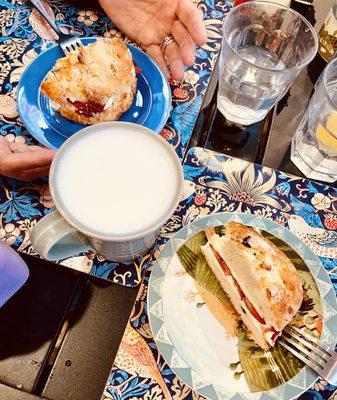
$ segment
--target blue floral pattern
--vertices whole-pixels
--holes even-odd
[[[19,0],[0,0],[0,26],[2,34],[0,41],[0,86],[1,90],[0,101],[0,134],[10,141],[19,141],[31,144],[36,143],[26,130],[18,115],[15,98],[17,84],[25,68],[34,57],[50,45],[56,38],[50,27],[37,11],[27,2]],[[185,77],[182,83],[171,81],[173,103],[171,116],[160,134],[174,146],[180,159],[184,156],[197,115],[220,47],[222,18],[232,5],[227,1],[211,1],[195,1],[203,12],[209,39],[204,47],[198,49],[195,65],[185,71]],[[16,249],[31,254],[35,254],[29,239],[30,230],[42,216],[53,210],[53,204],[45,179],[28,184],[0,177],[0,231],[5,241],[10,232],[20,233],[16,236],[11,236],[9,241]],[[122,35],[108,18],[97,10],[79,10],[65,1],[59,0],[51,0],[46,3],[49,14],[64,31],[81,36],[99,36],[110,37],[117,36],[128,42],[130,41]],[[76,256],[71,259],[59,261],[70,267],[76,268],[118,283],[133,286],[138,285],[147,266],[150,255],[131,263],[125,264],[109,263],[94,254]]]
[[[145,275],[114,365],[108,380],[102,399],[183,399],[188,400],[197,399],[202,400],[203,397],[195,393],[172,372],[158,351],[149,327],[146,300],[148,282],[154,260],[158,257],[165,243],[182,227],[200,217],[221,211],[240,212],[263,216],[291,229],[290,217],[297,216],[305,229],[322,229],[331,236],[337,235],[337,190],[329,186],[311,182],[305,179],[289,175],[264,167],[199,148],[192,148],[188,153],[184,167],[185,179],[185,190],[182,201],[174,215],[162,229],[148,270]],[[323,380],[318,380],[308,391],[300,396],[300,400],[337,400],[337,389]],[[316,252],[329,274],[337,293],[337,244],[334,244],[331,258],[322,257]],[[155,367],[151,361],[150,354],[156,362]],[[331,238],[324,245],[330,247]],[[139,354],[146,355],[140,358]]]

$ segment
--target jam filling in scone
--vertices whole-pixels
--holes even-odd
[[[70,99],[66,99],[75,107],[77,113],[85,117],[92,117],[104,111],[104,106],[98,103],[92,101],[84,102],[86,103],[79,101],[73,101],[73,103]]]

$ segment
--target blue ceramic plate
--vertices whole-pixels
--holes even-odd
[[[56,61],[64,55],[59,45],[54,45],[42,53],[31,62],[25,70],[22,76],[17,89],[17,105],[20,116],[27,129],[34,138],[47,147],[58,149],[66,139],[85,126],[67,120],[51,107],[51,101],[44,96],[40,89],[40,85],[46,75],[53,67]],[[158,133],[163,128],[169,115],[171,103],[171,93],[168,81],[159,68],[146,53],[128,44],[135,64],[142,70],[137,74],[138,84],[134,101],[130,109],[121,116],[120,120],[143,125]],[[96,38],[81,38],[82,43],[86,45],[96,40]]]

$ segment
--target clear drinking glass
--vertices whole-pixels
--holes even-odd
[[[304,116],[292,140],[291,149],[291,160],[301,171],[306,177],[327,182],[333,182],[337,180],[337,59],[333,59],[327,66],[320,81],[317,86]]]
[[[228,120],[243,125],[248,125],[263,119],[267,113],[286,92],[300,71],[312,60],[316,53],[318,44],[316,33],[310,23],[297,12],[279,4],[261,1],[252,1],[240,5],[232,9],[224,19],[222,47],[220,58],[218,99],[217,104],[220,111]]]

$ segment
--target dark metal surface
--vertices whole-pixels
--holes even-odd
[[[90,279],[82,290],[78,307],[69,323],[69,327],[61,348],[42,395],[48,399],[67,400],[96,400],[100,399],[126,326],[138,289],[134,288],[127,288],[120,285],[102,282]]]
[[[246,127],[239,126],[228,122],[217,109],[216,109],[213,115],[211,125],[208,136],[205,143],[205,147],[208,149],[243,159],[247,161],[258,163],[262,163],[262,159],[264,154],[272,118],[273,111],[270,112],[264,120]]]
[[[40,400],[43,398],[27,393],[25,393],[19,390],[10,387],[5,385],[0,384],[0,399],[3,400]]]
[[[100,399],[117,351],[137,293],[137,288],[128,288],[101,280],[37,258],[21,254],[29,267],[30,275],[25,285],[0,310],[0,400],[33,400],[41,397],[53,400],[91,400]],[[36,395],[32,397],[28,393]]]
[[[26,255],[22,255],[30,270],[30,275],[27,281],[20,291],[5,304],[0,310],[0,382],[29,392],[33,390],[37,378],[41,370],[50,347],[55,339],[64,315],[78,280],[78,274],[69,269],[61,268],[40,259]]]

